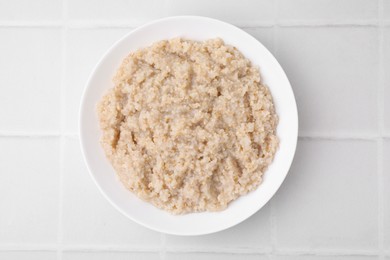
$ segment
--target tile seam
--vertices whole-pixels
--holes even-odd
[[[384,18],[384,0],[378,0],[378,13],[379,23],[378,34],[379,40],[378,45],[379,53],[379,62],[378,85],[377,95],[378,113],[378,131],[380,136],[383,137],[384,129],[384,91],[385,93],[384,84]],[[380,253],[379,258],[383,260],[385,259],[384,244],[384,228],[385,224],[384,215],[384,187],[383,183],[384,179],[383,158],[383,148],[384,144],[383,139],[385,138],[379,138],[377,141],[377,168],[378,190],[378,245]]]
[[[284,249],[272,250],[265,248],[258,248],[254,247],[242,248],[223,247],[209,248],[175,247],[170,247],[165,251],[171,253],[221,253],[244,254],[281,255],[292,256],[307,255],[330,256],[376,256],[380,254],[379,250],[358,250],[314,249]],[[149,252],[158,253],[161,251],[161,247],[149,247],[137,246],[131,247],[127,246],[105,245],[63,245],[62,250],[69,252]],[[58,249],[56,244],[52,245],[0,245],[0,252],[13,251],[48,251],[57,252]]]
[[[337,21],[315,20],[310,21],[304,20],[280,20],[276,23],[270,20],[271,21],[227,21],[241,28],[257,28],[272,27],[275,25],[282,27],[367,27],[377,27],[381,22],[378,20],[351,20],[347,21],[335,20]],[[67,22],[67,27],[74,29],[87,29],[110,28],[134,28],[144,24],[152,20],[146,20],[141,22],[127,21],[94,20],[92,21],[74,20]],[[0,27],[19,27],[54,28],[59,28],[63,27],[63,23],[60,21],[0,21]],[[390,21],[386,21],[382,24],[385,26],[390,26]]]
[[[67,0],[62,0],[62,12],[61,35],[61,76],[60,99],[60,106],[61,110],[60,119],[61,119],[60,126],[60,162],[59,195],[58,220],[57,249],[57,259],[62,260],[63,246],[62,248],[63,236],[63,210],[64,188],[64,183],[63,185],[64,177],[65,155],[65,137],[64,132],[66,116],[66,97],[65,99],[66,82],[67,46],[66,47],[67,35]]]
[[[160,260],[165,260],[166,258],[166,250],[167,252],[166,245],[166,234],[162,233],[160,233],[161,239],[161,246],[159,252]]]

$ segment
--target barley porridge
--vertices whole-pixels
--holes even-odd
[[[107,157],[116,171],[122,183],[139,197],[162,209],[178,214],[206,211],[217,211],[225,209],[231,201],[257,188],[262,181],[263,174],[272,161],[278,146],[276,131],[278,120],[271,95],[268,88],[262,83],[259,70],[234,47],[227,45],[220,39],[211,39],[202,42],[177,38],[158,42],[129,54],[123,61],[114,78],[115,87],[109,90],[98,104],[98,112],[102,134],[101,143]]]

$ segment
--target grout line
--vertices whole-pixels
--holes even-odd
[[[377,169],[378,191],[378,246],[380,255],[379,255],[381,260],[385,259],[384,258],[384,221],[385,223],[384,216],[384,187],[383,183],[384,179],[383,174],[383,141],[382,139],[377,141]]]
[[[270,22],[265,21],[255,22],[257,21],[252,22],[254,21],[224,21],[227,22],[241,28],[270,28],[274,26],[274,24],[271,20]]]
[[[75,20],[77,21],[71,21],[68,23],[68,27],[73,29],[102,28],[135,28],[149,22],[149,20],[141,21],[142,22],[136,21],[138,22],[130,21],[79,21]],[[239,27],[246,28],[268,27],[272,27],[274,25],[273,22],[261,21],[262,22],[242,21],[232,21],[231,23]]]
[[[332,21],[328,21],[314,20],[310,21],[300,20],[281,20],[277,22],[278,25],[284,27],[346,27],[344,26],[353,27],[378,26],[379,22],[378,20],[362,20]]]
[[[79,138],[79,133],[63,133],[63,135],[69,139],[70,138]]]
[[[282,27],[355,27],[378,26],[380,22],[376,20],[361,20],[339,21],[331,21],[315,20],[311,21],[299,20],[283,20],[276,23],[272,21],[230,21],[230,23],[243,28],[254,28],[271,27],[275,25]],[[89,20],[83,21],[81,20],[67,21],[67,28],[78,29],[107,28],[134,28],[149,22],[147,21],[109,21]],[[62,22],[52,21],[0,21],[0,27],[6,28],[9,27],[23,27],[46,28],[62,28],[63,26]],[[384,26],[390,26],[390,21],[384,22]]]
[[[64,133],[66,113],[66,101],[65,94],[66,84],[65,86],[66,78],[67,48],[66,44],[67,36],[67,0],[62,0],[62,16],[61,39],[61,60],[62,64],[61,70],[60,105],[61,110],[60,115],[61,120],[60,125],[60,165],[59,204],[58,221],[57,254],[57,259],[62,260],[63,250],[63,202],[64,194],[63,183],[64,177],[65,155],[65,137]]]
[[[385,138],[377,135],[346,135],[342,134],[330,135],[322,135],[313,134],[309,135],[299,135],[299,139],[306,140],[335,140],[333,141],[341,140],[339,141],[346,140],[367,141],[375,141],[380,139]]]
[[[142,25],[148,22],[148,20],[142,21],[130,21],[132,20],[127,21],[123,21],[117,20],[113,21],[95,20],[73,20],[75,21],[70,21],[68,25],[69,25],[70,28],[134,28]]]
[[[0,27],[5,27],[3,28],[11,27],[9,28],[20,27],[39,28],[61,28],[62,26],[62,22],[60,21],[0,21]]]
[[[64,245],[63,247],[63,251],[82,252],[103,252],[101,251],[108,252],[152,252],[159,253],[162,249],[158,247],[151,247],[135,245],[136,246],[129,246],[107,245]]]
[[[297,250],[281,250],[277,252],[276,251],[275,255],[286,256],[378,256],[378,252],[377,251],[367,250],[362,250],[351,252],[347,250],[335,250],[331,251],[323,250],[303,250],[305,251]]]
[[[64,136],[60,136],[60,167],[59,188],[59,193],[58,218],[58,226],[57,233],[58,231],[57,238],[57,259],[60,260],[62,259],[62,254],[63,250],[62,246],[63,234],[63,185],[63,180],[64,172],[63,168],[65,164],[64,159],[64,147],[65,145]]]
[[[99,29],[120,28],[126,28],[133,29],[144,24],[145,23],[138,23],[122,21],[69,21],[68,24],[68,28],[75,29]]]
[[[344,250],[315,250],[311,249],[303,250],[296,250],[290,249],[288,250],[278,250],[272,253],[271,255],[298,256],[308,255],[327,256],[377,256],[379,252],[370,250],[358,250],[354,251]],[[171,248],[166,251],[170,253],[219,253],[242,254],[256,254],[269,255],[272,252],[269,250],[254,248]],[[116,246],[64,246],[62,251],[73,252],[152,252],[156,253],[160,252],[160,248],[151,248],[135,246],[136,247]],[[0,246],[0,252],[15,251],[50,251],[57,252],[57,245],[48,245],[44,246],[40,245],[25,245],[23,246]]]
[[[379,51],[379,60],[378,83],[377,97],[378,111],[378,125],[379,135],[383,137],[384,127],[384,91],[385,93],[384,84],[384,37],[384,0],[378,0],[378,17],[380,22],[379,27],[378,33],[379,37],[378,47]],[[377,162],[378,196],[378,245],[380,253],[379,259],[383,260],[385,259],[384,246],[384,228],[385,224],[384,215],[384,187],[383,183],[384,179],[383,158],[383,138],[379,138],[377,142]]]
[[[57,246],[56,244],[50,245],[51,244],[45,245],[36,244],[32,245],[28,245],[12,244],[6,245],[2,244],[4,245],[0,245],[0,252],[9,251],[51,251],[56,252],[57,250]]]
[[[262,254],[267,255],[271,253],[271,249],[250,248],[234,248],[230,247],[226,248],[227,247],[215,248],[181,248],[171,247],[166,250],[166,252],[173,253],[219,253],[240,254]]]
[[[230,248],[220,248],[212,249],[214,248],[202,249],[197,249],[178,248],[174,249],[168,250],[169,253],[180,254],[192,253],[207,254],[232,254],[259,255],[263,255],[267,256],[272,255],[270,250],[266,250],[256,249],[255,248],[251,249],[244,249],[236,248],[238,249]]]
[[[161,242],[161,247],[159,251],[160,259],[161,260],[165,260],[166,258],[166,234],[162,233],[160,234]]]
[[[244,30],[247,29],[256,29],[273,28],[274,26],[274,24],[268,24],[270,25],[266,24],[260,25],[255,26],[243,25],[232,23],[234,25],[239,28]]]
[[[377,99],[378,106],[378,110],[379,124],[378,122],[379,134],[381,136],[383,136],[384,132],[384,122],[385,116],[384,118],[385,106],[384,99],[385,89],[384,74],[385,76],[384,69],[384,23],[383,19],[384,11],[383,0],[379,0],[379,15],[380,19],[379,34],[379,66],[378,95],[377,94],[378,100]]]
[[[304,249],[283,249],[275,250],[255,248],[234,248],[230,247],[210,248],[177,248],[173,247],[167,249],[166,252],[175,253],[219,253],[242,254],[253,254],[272,255],[295,256],[311,255],[324,256],[378,256],[378,250],[354,250],[310,249],[312,248]],[[105,245],[62,245],[62,251],[75,252],[153,252],[157,253],[161,252],[161,247],[129,246]],[[58,245],[40,245],[37,244],[33,245],[0,245],[0,251],[51,251],[58,252]]]
[[[169,248],[166,252],[175,253],[220,253],[243,254],[251,254],[274,255],[297,256],[309,255],[326,256],[378,256],[378,250],[356,250],[352,251],[348,250],[331,250],[311,249],[303,250],[293,249],[275,250],[271,250],[255,248]]]
[[[3,131],[1,132],[0,133],[0,138],[15,137],[27,138],[32,137],[30,138],[39,137],[49,137],[47,138],[54,137],[60,137],[60,134],[58,133],[38,133],[20,132],[11,132]]]

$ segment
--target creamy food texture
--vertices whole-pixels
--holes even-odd
[[[177,214],[206,211],[217,211],[225,209],[231,201],[257,188],[262,181],[263,174],[273,159],[278,146],[276,131],[278,119],[269,89],[262,83],[259,70],[234,47],[227,45],[220,39],[211,39],[202,42],[177,38],[158,42],[129,54],[123,61],[114,78],[115,87],[109,90],[98,104],[98,112],[102,134],[101,142],[107,157],[116,171],[122,183],[139,197],[151,203],[157,207]]]

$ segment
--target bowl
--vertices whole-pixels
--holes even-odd
[[[104,55],[94,69],[89,78],[82,98],[80,112],[80,139],[83,156],[91,176],[99,189],[107,200],[119,211],[132,220],[150,229],[168,234],[181,235],[198,235],[207,234],[223,230],[238,224],[248,218],[263,207],[272,197],[278,189],[287,175],[295,153],[298,131],[298,118],[295,98],[290,84],[282,68],[272,54],[256,39],[242,30],[230,24],[210,18],[193,16],[179,16],[165,18],[151,22],[132,31],[114,44]],[[196,40],[204,40],[219,37],[227,44],[237,47],[254,65],[259,67],[263,80],[268,86],[273,96],[276,109],[279,119],[277,134],[280,140],[280,145],[273,162],[265,173],[263,183],[254,191],[230,203],[227,209],[219,212],[210,212],[194,213],[183,215],[174,215],[159,209],[137,197],[123,186],[105,155],[99,141],[101,135],[96,110],[96,105],[108,88],[113,87],[112,79],[122,60],[131,52],[150,45],[154,42],[175,37],[181,37]]]

